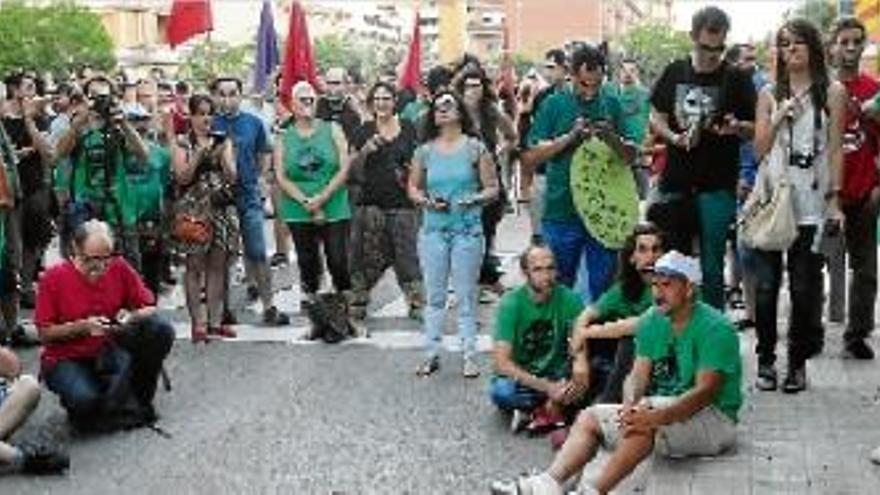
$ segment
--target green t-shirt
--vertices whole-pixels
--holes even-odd
[[[623,115],[619,101],[613,93],[613,89],[604,85],[593,99],[586,101],[577,96],[570,87],[558,91],[542,102],[534,118],[527,140],[528,147],[534,146],[543,141],[548,141],[559,137],[571,131],[577,118],[582,117],[591,122],[602,120],[608,121],[625,139],[633,139],[626,132],[623,122]],[[579,218],[571,197],[570,182],[570,167],[574,149],[573,147],[558,154],[546,162],[546,188],[544,208],[544,220],[569,221]]]
[[[539,305],[534,302],[527,286],[519,287],[504,296],[499,305],[494,338],[495,342],[506,342],[511,345],[513,362],[535,376],[545,378],[561,378],[568,375],[568,339],[575,320],[584,308],[579,296],[565,286],[557,285],[549,301]]]
[[[707,370],[719,372],[724,377],[721,389],[713,401],[713,405],[735,421],[742,402],[741,381],[742,377],[739,341],[734,327],[722,313],[703,302],[696,302],[690,321],[680,335],[676,335],[668,317],[652,308],[640,321],[636,336],[636,355],[652,360],[651,395],[678,396],[694,388],[698,371]]]
[[[125,164],[128,158],[123,144],[117,152],[116,156],[111,159],[114,164],[109,184],[110,197],[106,197],[107,187],[105,180],[105,150],[103,132],[98,129],[89,129],[83,134],[74,153],[73,188],[75,199],[79,201],[86,200],[103,209],[102,219],[114,226],[118,226],[118,215],[121,215],[123,226],[130,227],[136,223],[137,204],[131,186],[127,180]]]
[[[400,118],[415,124],[419,122],[429,109],[429,105],[420,98],[418,98],[406,104],[400,113]]]
[[[147,166],[136,163],[134,157],[130,158],[127,168],[127,176],[131,185],[136,205],[136,215],[138,220],[156,220],[160,219],[165,197],[166,188],[170,179],[171,156],[167,149],[155,143],[148,143],[149,153]]]
[[[603,293],[594,306],[598,314],[599,321],[605,322],[628,318],[641,315],[650,308],[653,302],[653,298],[651,288],[646,284],[639,297],[636,301],[631,301],[624,297],[622,286],[618,281]]]
[[[650,93],[645,87],[638,85],[621,87],[618,92],[618,96],[623,114],[623,124],[625,134],[635,141],[635,143],[640,144],[644,141],[649,120],[650,110]]]
[[[307,138],[303,138],[294,126],[289,126],[283,133],[281,137],[284,147],[284,173],[307,197],[314,197],[326,187],[338,171],[340,166],[338,153],[333,136],[333,126],[328,122],[316,120],[314,132]],[[322,208],[327,222],[331,222],[350,219],[351,213],[347,188],[343,186],[336,190]],[[285,194],[281,199],[281,216],[286,222],[309,223],[313,221],[310,213],[298,202]]]

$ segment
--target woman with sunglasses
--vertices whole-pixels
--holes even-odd
[[[463,71],[457,85],[458,94],[462,95],[469,114],[474,124],[474,130],[489,152],[495,159],[497,175],[501,170],[499,157],[506,157],[507,149],[501,150],[499,146],[502,136],[506,146],[516,145],[516,133],[511,120],[499,109],[497,96],[492,88],[491,82],[482,69],[471,67]],[[500,282],[501,274],[498,258],[492,254],[493,247],[498,225],[503,218],[506,207],[504,181],[499,181],[500,190],[497,197],[483,208],[482,218],[486,247],[480,273],[480,284],[498,295],[505,291]],[[508,175],[505,169],[504,176]]]
[[[210,336],[233,338],[237,335],[230,327],[222,324],[226,286],[225,279],[227,269],[236,252],[235,246],[239,237],[237,216],[231,192],[237,176],[231,141],[224,136],[211,134],[212,121],[216,110],[213,100],[207,95],[198,94],[191,97],[188,104],[190,115],[190,132],[181,140],[175,139],[173,117],[170,112],[166,113],[166,135],[171,149],[173,174],[177,189],[176,200],[173,208],[172,231],[179,251],[186,256],[184,282],[187,307],[191,321],[191,339],[194,344],[207,342]],[[178,230],[188,222],[200,223],[205,229],[202,236],[189,236]]]
[[[774,391],[777,387],[776,363],[777,307],[780,290],[784,253],[788,274],[791,311],[788,335],[788,373],[782,386],[785,393],[798,393],[807,387],[805,361],[820,353],[823,346],[822,310],[823,306],[822,258],[818,248],[823,235],[839,233],[841,214],[837,202],[842,180],[842,127],[846,94],[840,83],[829,80],[821,34],[809,21],[795,19],[785,23],[776,35],[777,52],[775,87],[764,87],[759,97],[756,115],[755,149],[758,155],[766,157],[764,165],[771,187],[786,179],[792,186],[792,204],[798,226],[798,236],[785,253],[780,251],[756,250],[756,316],[758,367],[757,389]]]
[[[426,142],[416,150],[408,182],[409,198],[424,211],[419,237],[419,254],[426,293],[425,326],[427,358],[417,369],[417,375],[428,376],[439,369],[439,352],[446,314],[447,289],[451,279],[458,301],[458,327],[464,353],[463,374],[466,378],[475,378],[480,374],[474,359],[477,330],[478,282],[484,247],[484,239],[481,218],[482,207],[495,199],[498,193],[497,177],[491,155],[479,139],[471,136],[472,123],[464,103],[451,91],[441,91],[433,98],[425,129]]]
[[[294,243],[304,299],[307,303],[313,302],[319,290],[323,264],[320,253],[322,246],[335,290],[349,297],[352,286],[349,269],[349,222],[351,215],[348,193],[345,184],[349,170],[348,146],[341,128],[335,124],[316,118],[316,92],[308,82],[302,81],[293,86],[291,100],[292,122],[276,139],[273,159],[276,181],[282,193],[279,213],[288,226]]]
[[[417,251],[418,213],[406,192],[406,183],[411,161],[417,142],[416,132],[412,124],[399,118],[395,111],[397,94],[393,84],[379,81],[367,93],[367,104],[374,118],[363,125],[356,134],[358,153],[354,156],[352,173],[360,176],[364,187],[357,201],[352,226],[352,281],[354,289],[352,316],[359,319],[365,319],[370,292],[389,266],[393,267],[400,287],[408,302],[410,318],[420,319],[423,303],[421,276]]]

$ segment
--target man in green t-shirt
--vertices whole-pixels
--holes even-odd
[[[656,304],[641,319],[636,339],[637,357],[627,382],[623,405],[594,405],[581,413],[568,438],[550,468],[539,475],[524,477],[512,482],[497,482],[492,485],[493,494],[518,493],[562,494],[564,485],[592,459],[600,445],[614,450],[597,479],[590,481],[590,488],[597,493],[608,493],[655,449],[668,456],[717,455],[735,444],[737,415],[742,403],[739,341],[733,326],[724,315],[696,298],[696,289],[701,280],[700,268],[696,260],[671,250],[655,263],[652,289]]]
[[[530,414],[535,427],[540,429],[562,423],[561,407],[573,403],[582,396],[588,384],[569,379],[568,341],[573,323],[583,308],[580,298],[568,288],[556,283],[556,268],[553,255],[549,248],[541,246],[530,246],[519,261],[527,283],[505,295],[499,305],[494,341],[493,359],[496,373],[491,382],[490,398],[501,410],[514,411],[513,431],[523,427]]]

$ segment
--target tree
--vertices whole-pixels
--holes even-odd
[[[350,73],[359,75],[369,80],[375,79],[381,67],[396,65],[403,58],[403,51],[394,51],[384,50],[377,45],[366,40],[360,40],[356,43],[350,39],[338,34],[330,34],[317,38],[314,42],[315,57],[319,70],[325,70],[330,67],[343,67]]]
[[[20,68],[33,68],[59,75],[86,64],[108,71],[115,66],[113,42],[97,15],[71,2],[52,3],[44,7],[29,7],[20,0],[4,1],[0,7],[0,74]]]
[[[643,83],[650,86],[667,64],[673,60],[687,55],[691,49],[692,44],[689,35],[684,32],[674,30],[667,25],[656,23],[645,23],[630,29],[620,40],[616,51],[620,52],[620,56],[635,59],[639,66]]]
[[[180,66],[179,72],[182,77],[193,81],[203,81],[207,82],[219,76],[231,76],[240,78],[245,81],[249,81],[255,47],[251,44],[232,46],[227,43],[203,39],[194,44],[192,49],[182,62]]]
[[[823,33],[829,32],[830,29],[837,16],[837,0],[807,0],[805,3],[799,6],[789,13],[790,16],[796,18],[804,18],[814,23],[819,29]]]

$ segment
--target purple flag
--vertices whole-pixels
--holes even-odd
[[[260,23],[257,38],[257,49],[254,67],[254,91],[260,93],[265,91],[269,77],[279,64],[279,56],[277,44],[277,36],[275,30],[271,6],[269,0],[263,0]]]

